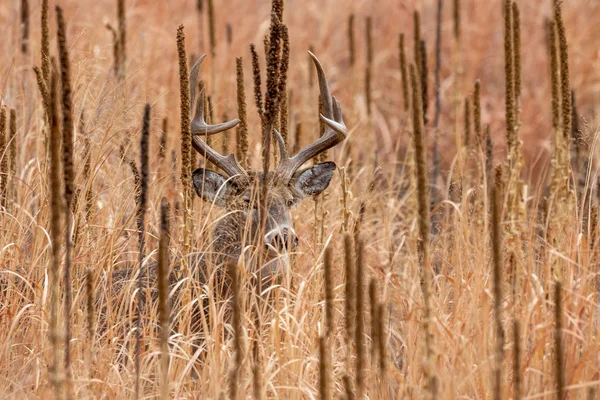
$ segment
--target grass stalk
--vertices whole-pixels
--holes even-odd
[[[209,31],[209,36],[210,52],[213,59],[216,55],[216,21],[214,5],[214,0],[208,0],[208,9]]]
[[[385,314],[384,314],[386,307],[382,304],[378,304],[377,309],[377,318],[378,326],[377,324],[378,334],[378,348],[379,372],[379,376],[380,382],[386,383],[387,361],[387,353],[386,349],[387,345],[387,338],[385,328]]]
[[[72,263],[71,259],[72,243],[71,233],[73,226],[72,214],[74,190],[73,143],[73,133],[74,129],[73,118],[72,93],[70,79],[70,64],[66,34],[66,24],[61,7],[56,6],[58,48],[61,76],[62,110],[63,122],[62,126],[63,142],[63,159],[64,195],[66,208],[65,267],[64,272],[65,314],[64,318],[65,328],[64,336],[65,344],[64,352],[65,374],[67,386],[67,397],[71,397],[71,381],[72,377],[71,368],[71,309],[72,305],[71,292],[71,273]]]
[[[560,281],[556,281],[554,290],[555,308],[555,324],[554,339],[555,361],[555,374],[557,394],[556,397],[557,400],[563,400],[565,397],[565,382],[564,359],[564,352],[562,340],[563,321],[562,298],[562,284]]]
[[[520,104],[521,92],[521,45],[520,22],[520,15],[519,8],[516,2],[513,1],[512,6],[512,22],[513,52],[514,74],[514,84],[515,106],[518,110]]]
[[[241,371],[244,354],[243,353],[243,344],[241,314],[241,305],[240,276],[237,264],[229,264],[232,289],[232,296],[231,301],[233,313],[232,323],[233,325],[233,338],[235,351],[234,364],[230,374],[230,399],[235,400],[238,398],[239,377]]]
[[[168,344],[170,329],[169,289],[169,251],[170,239],[168,213],[169,204],[164,197],[161,202],[161,217],[157,267],[158,269],[158,288],[159,306],[160,328],[161,370],[160,374],[161,378],[161,399],[165,400],[169,398],[169,350]]]
[[[502,326],[502,316],[501,312],[502,294],[502,286],[503,250],[502,237],[501,194],[502,170],[498,166],[496,170],[495,183],[492,190],[491,208],[492,206],[492,239],[493,261],[493,281],[494,303],[494,314],[496,333],[496,357],[494,369],[494,399],[499,400],[502,398],[502,367],[504,355],[504,332]]]
[[[372,80],[373,58],[372,26],[372,17],[366,17],[366,42],[367,62],[365,72],[365,94],[367,109],[367,114],[370,116],[372,113]]]
[[[161,165],[164,161],[166,156],[167,145],[168,129],[168,118],[164,117],[162,121],[162,125],[161,136],[159,146],[159,158]]]
[[[560,81],[561,103],[562,125],[562,131],[568,143],[568,136],[571,133],[572,115],[571,92],[570,79],[567,38],[562,16],[562,2],[558,0],[555,0],[555,18],[557,30],[557,35],[560,58]]]
[[[192,165],[191,161],[192,147],[192,140],[190,114],[190,85],[189,81],[185,40],[184,26],[180,25],[177,31],[177,44],[179,64],[180,92],[181,122],[181,172],[180,176],[183,190],[184,203],[182,233],[182,241],[184,254],[188,254],[190,247],[190,226],[192,201],[191,180],[191,175]],[[182,261],[183,274],[187,276],[187,262],[185,257]]]
[[[485,150],[486,174],[488,181],[492,178],[493,160],[493,144],[491,136],[490,127],[489,125],[485,125],[483,132],[483,135],[485,139]]]
[[[49,89],[44,79],[42,71],[38,67],[34,67],[33,69],[36,75],[36,79],[42,100],[43,106],[48,123],[50,123],[51,114],[50,105],[50,98]]]
[[[29,0],[21,0],[20,6],[21,30],[21,51],[24,55],[28,53],[29,43],[30,23]]]
[[[7,114],[5,106],[1,106],[0,111],[0,205],[5,208],[7,205],[7,195],[8,185],[7,183],[9,175],[8,156],[8,147],[6,141],[6,136]]]
[[[333,332],[334,323],[333,318],[333,301],[334,303],[333,281],[332,248],[326,247],[324,255],[324,275],[325,303],[325,313],[326,327],[325,334],[326,338],[329,338]]]
[[[138,246],[138,253],[139,259],[137,279],[136,337],[135,358],[136,375],[135,388],[136,398],[141,398],[142,394],[141,389],[141,346],[143,335],[142,312],[142,308],[144,308],[142,294],[144,288],[149,286],[143,279],[147,274],[142,273],[143,264],[145,256],[145,221],[148,193],[149,169],[148,161],[150,125],[150,105],[146,104],[144,111],[142,133],[140,143],[140,161],[141,177],[138,209],[137,214]]]
[[[416,166],[418,209],[418,218],[421,267],[421,281],[424,303],[423,328],[425,335],[425,344],[426,354],[424,370],[429,396],[433,399],[437,399],[437,379],[434,373],[432,364],[433,358],[433,348],[431,328],[432,317],[430,299],[430,282],[429,235],[430,231],[429,210],[429,194],[425,153],[422,105],[422,93],[417,68],[411,64],[410,69],[413,111],[412,119],[414,139],[414,161]]]
[[[290,52],[289,32],[285,25],[280,25],[282,48],[279,69],[278,96],[279,108],[280,128],[282,136],[287,149],[288,146],[288,134],[289,136],[288,122],[287,84],[289,64]]]
[[[331,387],[331,375],[330,367],[331,369],[329,358],[330,350],[328,346],[328,341],[327,336],[319,336],[318,343],[319,341],[319,388],[320,398],[324,400],[329,400],[332,398]]]
[[[377,283],[376,278],[372,277],[369,282],[368,291],[369,294],[371,331],[371,361],[372,365],[376,365],[379,348],[379,339],[380,341],[379,332],[378,309],[379,305],[377,297]]]
[[[259,58],[255,46],[252,42],[250,45],[250,49],[252,61],[253,80],[254,86],[254,98],[256,107],[258,113],[261,118],[263,117],[263,104],[261,84],[261,80]]]
[[[476,80],[474,87],[473,104],[473,115],[474,129],[476,140],[477,146],[481,147],[484,139],[482,130],[481,109],[481,84],[479,80]]]
[[[364,245],[362,239],[358,239],[356,243],[356,303],[355,307],[356,313],[355,329],[356,363],[355,377],[357,398],[363,400],[365,392],[365,370],[366,362],[364,330]]]
[[[226,40],[229,47],[231,46],[233,39],[233,30],[231,23],[227,23],[226,26]]]
[[[297,122],[295,127],[294,134],[294,141],[293,152],[294,154],[298,152],[301,148],[302,140],[302,124],[301,122]]]
[[[453,0],[453,27],[454,37],[457,43],[460,42],[461,32],[461,13],[460,0]]]
[[[550,59],[551,74],[552,124],[554,131],[557,132],[560,127],[561,116],[560,111],[561,98],[560,87],[560,79],[559,56],[557,44],[557,35],[558,37],[556,21],[554,20],[548,22],[548,43]]]
[[[42,77],[47,88],[50,84],[50,75],[51,71],[50,62],[49,29],[48,17],[48,13],[49,9],[48,4],[48,0],[42,0],[41,9],[41,63],[42,61],[41,67]]]
[[[51,216],[50,225],[50,230],[52,245],[52,262],[49,270],[50,304],[50,339],[52,351],[52,360],[50,372],[50,380],[54,388],[55,398],[61,398],[63,391],[63,382],[61,374],[60,351],[60,334],[58,310],[60,301],[60,285],[59,276],[61,261],[61,247],[62,219],[63,213],[62,209],[60,175],[60,156],[61,136],[60,132],[57,94],[58,78],[57,73],[52,73],[49,98],[50,102],[50,158],[49,179],[51,192],[50,205]]]
[[[421,64],[419,68],[420,74],[420,78],[422,94],[422,99],[423,117],[424,125],[428,125],[428,119],[427,114],[429,101],[428,92],[428,66],[426,44],[425,40],[421,39],[420,42],[420,59]]]
[[[10,112],[9,128],[8,133],[8,146],[7,144],[9,155],[9,168],[11,185],[13,194],[13,201],[17,201],[14,197],[17,193],[16,188],[17,183],[16,182],[17,158],[17,118],[15,109],[11,109]]]
[[[439,125],[439,121],[441,109],[441,80],[440,76],[441,66],[441,52],[442,30],[441,31],[442,20],[443,4],[442,0],[437,0],[436,28],[435,51],[435,67],[434,71],[435,89],[434,127],[436,128],[436,136],[438,134],[437,129]],[[432,158],[435,160],[438,156],[437,136],[436,137]],[[436,179],[437,181],[437,174],[435,174]]]
[[[405,46],[405,36],[402,32],[399,36],[399,51],[400,65],[401,79],[404,110],[408,111],[410,106],[409,87],[409,79],[408,75],[406,55]]]
[[[468,97],[465,98],[464,111],[464,130],[465,128],[464,144],[466,148],[469,148],[471,140],[471,111],[470,102]]]
[[[522,390],[521,361],[520,323],[516,318],[513,323],[514,351],[513,373],[514,389],[514,400],[520,400],[522,397]]]
[[[356,318],[355,316],[356,310],[356,275],[354,263],[354,259],[352,245],[352,236],[347,232],[344,236],[344,246],[345,284],[345,320],[346,340],[348,348],[347,350],[347,354],[351,354],[351,346],[350,344],[354,338],[354,334]],[[349,360],[349,356],[347,359],[347,369],[350,370]]]
[[[198,29],[199,49],[203,49],[204,47],[204,26],[203,22],[204,12],[204,1],[206,0],[197,0],[195,9],[196,9],[198,24]]]
[[[21,53],[27,54],[29,47],[29,0],[21,0]]]
[[[238,117],[240,121],[237,131],[237,141],[236,139],[237,147],[237,157],[240,161],[243,168],[248,168],[248,127],[247,116],[246,99],[244,81],[243,62],[243,58],[241,57],[236,58],[236,71],[237,93],[237,99]]]
[[[119,24],[118,35],[119,64],[116,65],[117,71],[117,75],[120,80],[123,80],[125,76],[125,65],[127,56],[126,45],[126,21],[125,4],[125,0],[117,0],[118,26]]]
[[[504,5],[504,45],[505,67],[505,104],[507,139],[507,155],[511,156],[516,145],[516,120],[514,99],[515,101],[514,90],[514,61],[513,42],[512,17],[511,0],[505,0]]]

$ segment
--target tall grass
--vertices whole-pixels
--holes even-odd
[[[598,394],[598,321],[597,108],[595,59],[600,11],[589,2],[563,2],[559,19],[550,4],[508,2],[511,22],[508,32],[513,79],[514,125],[506,129],[504,65],[502,3],[446,2],[443,13],[436,13],[435,4],[379,2],[375,8],[343,1],[332,4],[309,0],[303,8],[292,2],[277,6],[273,25],[282,35],[280,44],[269,36],[266,60],[262,45],[248,53],[248,42],[262,43],[273,9],[267,4],[235,0],[213,2],[216,56],[200,73],[210,91],[214,120],[225,114],[242,119],[245,131],[226,143],[249,170],[261,170],[262,121],[272,114],[274,126],[290,126],[288,145],[291,153],[316,140],[320,132],[315,75],[312,89],[305,51],[313,44],[350,128],[345,142],[327,153],[339,168],[317,208],[310,199],[293,207],[292,214],[299,242],[280,281],[253,293],[247,258],[235,265],[238,290],[233,297],[221,298],[197,279],[185,255],[211,254],[214,225],[231,211],[193,199],[190,187],[188,52],[210,52],[207,2],[127,2],[127,76],[113,80],[113,41],[98,21],[115,21],[119,4],[87,1],[63,3],[70,74],[71,116],[87,115],[79,127],[63,123],[60,68],[51,69],[50,56],[58,55],[54,8],[29,2],[31,23],[28,56],[21,56],[20,2],[0,2],[0,15],[9,16],[0,49],[1,105],[16,111],[6,118],[3,157],[8,163],[0,178],[8,182],[7,207],[0,210],[0,388],[5,398],[67,397],[69,385],[73,397],[134,398],[138,379],[140,397],[191,398],[334,398],[490,398],[495,394],[507,398],[592,398]],[[137,142],[143,109],[148,102],[152,107],[151,125],[168,118],[170,130],[150,129],[144,247],[140,253],[136,211],[143,174]],[[576,196],[570,159],[563,156],[572,130],[564,131],[572,89],[576,92],[582,144],[580,158],[588,160]],[[135,275],[123,291],[112,272],[138,269],[141,254],[148,270],[161,278],[142,292],[152,302],[141,310],[139,330],[133,321],[139,292]],[[423,84],[437,74],[438,111],[430,110],[431,125],[423,125]],[[252,57],[260,64],[257,107],[244,107],[251,90],[252,77]],[[468,129],[460,109],[465,98],[469,98],[470,151],[453,139]],[[505,164],[507,129],[521,159],[512,169]],[[371,68],[371,117],[367,112],[363,74],[368,62]],[[506,179],[493,206],[494,169],[499,163]],[[200,302],[206,328],[192,330],[191,317]],[[439,178],[430,180],[434,140],[439,147]],[[368,61],[364,20],[372,17],[372,58]],[[67,235],[73,236],[71,273],[65,282]],[[206,21],[205,48],[197,48],[198,15]],[[62,156],[72,142],[73,175],[69,179]],[[554,39],[546,46],[545,16],[552,19]],[[419,38],[413,42],[413,12],[420,9]],[[289,37],[287,80],[283,76],[285,31]],[[67,214],[64,186],[72,184],[73,200]],[[490,239],[492,228],[504,239],[500,250]],[[187,41],[180,30],[178,47],[173,36],[180,23],[186,26]],[[230,23],[236,36],[226,44],[225,23]],[[563,192],[552,191],[554,166]],[[460,196],[450,196],[450,186],[460,180]],[[72,379],[67,380],[64,355],[69,354]],[[422,75],[423,65],[424,54],[430,57],[430,71]],[[215,279],[225,270],[209,267],[205,270]],[[497,209],[503,210],[495,226],[489,219]],[[136,360],[136,334],[143,334]],[[348,16],[353,15],[353,34],[349,35]],[[437,27],[441,44],[433,50]],[[353,40],[354,66],[348,61]],[[559,278],[560,302],[553,283]],[[204,3],[202,14],[192,8]]]

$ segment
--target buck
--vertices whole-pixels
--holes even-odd
[[[292,157],[288,155],[284,141],[279,132],[273,129],[280,157],[278,165],[266,175],[261,171],[247,171],[241,167],[234,154],[221,155],[204,142],[201,137],[218,134],[236,126],[240,121],[234,120],[209,126],[204,119],[204,88],[200,91],[195,113],[191,125],[193,148],[224,173],[204,168],[197,169],[192,173],[193,186],[197,195],[204,200],[224,209],[226,214],[217,221],[212,233],[212,256],[207,258],[205,254],[188,258],[193,277],[202,285],[210,276],[226,276],[219,271],[225,271],[228,265],[238,262],[244,250],[261,245],[265,246],[266,261],[260,265],[253,260],[245,264],[253,271],[248,271],[261,281],[282,275],[288,264],[288,254],[299,244],[293,225],[291,214],[292,207],[308,197],[316,196],[328,187],[336,168],[335,162],[324,162],[302,169],[303,165],[318,155],[342,142],[346,136],[346,127],[343,121],[340,103],[332,95],[321,64],[314,54],[309,52],[316,68],[323,111],[320,118],[326,127],[324,135]],[[113,276],[116,292],[127,285],[134,287],[134,269],[119,270]],[[155,265],[149,265],[141,271],[150,291],[156,296],[157,279]],[[204,56],[191,68],[190,83],[191,104],[195,104],[199,68]],[[268,185],[265,229],[261,225],[260,193],[265,178]],[[170,280],[171,285],[177,284],[177,278],[171,273]],[[217,272],[213,275],[211,269]]]
[[[277,130],[272,130],[279,146],[279,164],[266,177],[263,171],[246,171],[241,167],[234,154],[224,156],[219,154],[202,140],[203,136],[216,134],[232,128],[238,124],[238,119],[214,125],[207,125],[204,119],[204,89],[201,90],[192,124],[192,142],[194,149],[222,171],[225,175],[208,169],[200,168],[194,171],[192,175],[194,190],[202,199],[226,210],[226,214],[215,227],[213,233],[213,251],[216,256],[216,265],[237,263],[245,245],[259,245],[264,242],[269,261],[257,272],[261,278],[280,275],[288,264],[286,255],[297,246],[298,242],[291,216],[291,208],[306,198],[318,195],[329,185],[336,168],[335,162],[323,162],[304,169],[299,169],[309,160],[342,142],[346,136],[346,128],[343,121],[340,104],[332,95],[322,67],[315,55],[309,52],[316,67],[324,113],[320,117],[327,129],[319,139],[290,158],[283,139]],[[264,235],[261,241],[261,188],[266,178],[268,186],[267,213]],[[204,56],[193,67],[190,74],[192,104],[194,103],[200,65]]]

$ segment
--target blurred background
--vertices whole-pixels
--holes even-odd
[[[291,123],[316,121],[315,109],[307,109],[305,98],[312,96],[309,83],[312,69],[306,53],[312,47],[320,59],[332,84],[333,92],[345,106],[353,136],[375,135],[380,153],[390,152],[396,139],[403,134],[408,115],[403,112],[399,63],[399,34],[404,33],[409,62],[413,57],[413,11],[420,10],[422,37],[426,43],[429,74],[429,121],[433,116],[436,15],[437,1],[347,1],[286,0],[283,19],[290,31],[291,53],[289,80],[292,93]],[[444,163],[450,162],[454,154],[456,120],[462,120],[463,98],[472,94],[475,80],[481,80],[483,122],[491,125],[496,159],[502,159],[504,150],[504,66],[502,1],[461,0],[459,39],[455,37],[454,1],[444,1],[442,22],[440,147]],[[130,94],[127,104],[121,107],[126,116],[115,123],[122,129],[132,129],[126,122],[140,119],[143,101],[153,103],[153,119],[169,116],[169,126],[178,127],[178,73],[175,34],[178,24],[185,24],[188,55],[192,57],[211,52],[207,0],[150,1],[126,1],[127,31],[127,88]],[[218,0],[214,5],[215,57],[209,56],[202,71],[218,115],[235,115],[235,57],[245,57],[247,99],[252,99],[249,43],[255,43],[260,51],[269,25],[270,2],[253,0]],[[551,15],[552,1],[521,2],[522,86],[520,135],[524,144],[523,151],[528,165],[545,166],[551,145],[549,63],[546,22]],[[73,69],[76,108],[103,111],[96,92],[109,80],[113,57],[112,33],[105,25],[118,26],[115,0],[56,1],[50,0],[50,6],[60,3],[65,11]],[[595,40],[600,34],[600,2],[593,0],[576,0],[564,2],[564,16],[570,51],[571,82],[575,93],[581,128],[586,132],[595,131],[596,110],[600,97],[600,49]],[[21,54],[20,0],[5,0],[0,6],[0,22],[3,28],[3,39],[0,43],[1,90],[4,100],[17,95],[21,107],[33,118],[37,90],[31,65],[39,65],[39,25],[40,1],[29,1],[31,19],[29,53]],[[367,119],[364,72],[366,57],[366,17],[372,17],[373,56],[372,107],[374,130],[363,130]],[[348,20],[354,14],[355,64],[351,66],[348,33]],[[251,135],[257,135],[258,119],[250,103]],[[216,80],[209,78],[210,65],[215,67]],[[55,19],[50,17],[51,33],[55,28]],[[27,124],[23,127],[27,136],[32,125]],[[51,37],[51,49],[57,46]]]

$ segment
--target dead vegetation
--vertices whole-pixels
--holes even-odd
[[[360,3],[308,1],[305,6],[274,0],[272,4],[242,1],[152,2],[63,2],[63,10],[44,0],[0,3],[0,22],[6,29],[0,47],[0,392],[8,398],[122,398],[126,397],[277,398],[595,398],[600,383],[598,203],[597,139],[599,7],[593,2],[433,1]],[[286,268],[268,286],[258,286],[244,256],[234,265],[206,264],[207,281],[195,280],[188,254],[215,259],[213,230],[228,213],[192,195],[193,170],[208,163],[277,173],[279,163],[338,128],[341,117],[338,101],[344,106],[345,139],[324,158],[306,153],[299,164],[335,160],[338,172],[326,190],[292,210],[299,245],[289,255]],[[237,167],[223,158],[195,156],[191,145],[207,138],[194,129],[195,93],[200,90],[201,120],[215,127],[224,116],[241,119],[237,133],[217,147],[237,155]],[[309,49],[319,56],[335,99],[321,96]],[[209,53],[203,81],[190,83],[188,70],[203,53]],[[212,285],[228,270],[232,289],[221,297]],[[112,281],[126,269],[135,273],[129,282]],[[264,178],[257,193],[266,200],[271,187]],[[153,286],[143,281],[143,267],[153,271]],[[251,92],[256,108],[245,104]]]

